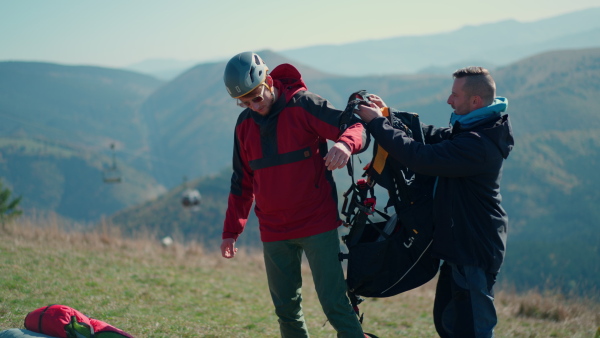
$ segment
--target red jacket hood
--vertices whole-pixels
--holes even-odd
[[[285,94],[286,102],[290,100],[293,95],[302,90],[307,90],[307,86],[304,82],[300,73],[293,65],[285,63],[287,64],[281,64],[274,68],[270,75],[274,80],[274,85],[280,92]]]

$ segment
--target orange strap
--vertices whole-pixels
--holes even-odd
[[[386,160],[389,153],[385,150],[379,145],[377,147],[376,154],[375,158],[373,162],[373,168],[377,173],[381,174],[385,165]],[[389,117],[389,107],[385,107],[381,109],[382,113],[383,116],[388,117]]]

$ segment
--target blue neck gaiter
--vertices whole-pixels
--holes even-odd
[[[505,111],[508,105],[507,99],[503,97],[496,97],[494,101],[491,105],[475,110],[467,114],[463,115],[458,115],[453,112],[451,116],[450,122],[450,126],[452,126],[458,121],[463,128],[468,128],[472,126],[476,123],[484,119],[494,116],[500,117],[501,113]]]

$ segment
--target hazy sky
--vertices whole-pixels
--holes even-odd
[[[526,0],[485,1],[479,0],[418,0],[410,1],[388,0],[304,0],[300,1],[278,0],[237,1],[215,0],[0,0],[0,61],[9,60],[46,61],[67,64],[79,64],[122,67],[148,59],[171,59],[201,61],[225,59],[241,51],[271,49],[276,51],[321,44],[337,44],[362,40],[387,38],[396,36],[421,35],[450,31],[468,25],[476,25],[510,19],[527,22],[598,6],[598,0],[570,0],[566,1]]]

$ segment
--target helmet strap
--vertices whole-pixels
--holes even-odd
[[[272,94],[273,102],[275,102],[277,98],[277,93],[276,89],[274,85],[274,81],[270,75],[267,75],[266,79],[265,79],[264,83],[269,90]]]

